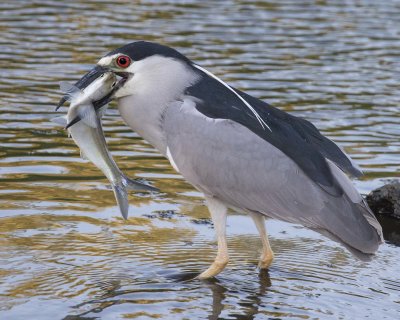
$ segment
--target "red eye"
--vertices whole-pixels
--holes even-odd
[[[117,65],[122,68],[126,68],[130,65],[131,61],[130,57],[129,57],[125,55],[122,55],[118,57],[116,61]]]

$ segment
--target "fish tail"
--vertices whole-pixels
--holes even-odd
[[[128,195],[125,186],[122,184],[112,184],[112,188],[113,190],[122,215],[125,220],[127,219],[128,215],[129,208]]]
[[[125,182],[124,184],[128,190],[134,190],[151,191],[155,191],[158,192],[159,190],[159,189],[146,184],[130,178],[124,175],[123,177]]]
[[[120,211],[124,219],[127,219],[128,215],[129,207],[127,189],[132,190],[156,191],[159,191],[159,189],[137,181],[133,179],[129,178],[121,173],[122,177],[122,181],[117,184],[113,183],[112,186]]]

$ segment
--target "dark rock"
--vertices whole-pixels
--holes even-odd
[[[157,218],[157,215],[153,214],[144,214],[143,216],[147,217],[148,218],[153,219]]]
[[[372,211],[377,215],[384,215],[392,217],[400,220],[400,182],[396,181],[385,185],[372,191],[367,195],[366,200]]]
[[[152,214],[144,214],[144,216],[149,218],[152,219],[156,218],[163,219],[171,219],[175,216],[177,216],[181,217],[182,215],[173,210],[159,210],[157,211],[153,211]]]
[[[213,224],[211,219],[207,218],[199,218],[195,219],[191,219],[191,222],[197,224],[204,225],[208,225],[212,226]]]
[[[377,218],[381,225],[383,230],[384,236],[385,241],[389,243],[393,244],[397,246],[400,246],[400,219],[391,217],[392,216],[377,215]]]

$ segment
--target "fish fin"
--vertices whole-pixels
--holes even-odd
[[[89,104],[91,105],[84,105],[80,106],[78,110],[78,114],[81,120],[87,125],[93,128],[99,127],[98,126],[98,117],[95,110],[94,109],[93,105]]]
[[[80,157],[84,160],[88,160],[88,158],[82,150],[80,150]]]
[[[79,115],[77,116],[66,125],[65,129],[68,129],[75,124],[80,121],[81,121],[81,119]]]
[[[60,89],[64,94],[64,95],[60,100],[56,107],[55,111],[56,111],[67,101],[69,101],[74,97],[82,92],[79,88],[74,85],[64,81],[62,81],[59,83]]]
[[[50,120],[53,122],[64,127],[66,126],[68,122],[67,120],[67,116],[65,115],[63,116],[61,116],[53,118]]]
[[[60,89],[66,95],[64,98],[64,99],[68,100],[75,95],[82,92],[79,88],[68,82],[62,81],[59,83]]]
[[[58,111],[59,108],[63,106],[65,102],[69,99],[68,95],[64,95],[60,100],[55,109],[55,111]]]
[[[159,189],[146,184],[130,178],[124,175],[124,183],[127,189],[131,190],[135,190],[152,191],[159,192]]]
[[[112,188],[114,192],[114,194],[120,209],[120,211],[124,219],[126,220],[128,216],[129,206],[127,191],[123,185],[118,185],[112,184]]]

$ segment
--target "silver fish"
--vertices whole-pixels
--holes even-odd
[[[122,173],[108,151],[101,122],[101,118],[106,108],[106,106],[96,112],[93,106],[93,101],[110,92],[116,81],[115,75],[111,72],[105,72],[86,87],[83,91],[73,85],[66,83],[61,83],[60,87],[68,96],[71,103],[68,111],[67,116],[55,118],[53,121],[63,125],[67,125],[69,134],[81,150],[81,154],[93,163],[96,167],[100,169],[110,182],[122,215],[126,219],[128,215],[129,203],[126,189],[137,190],[158,191],[158,189],[131,179]],[[74,119],[80,119],[80,121],[70,125]]]

